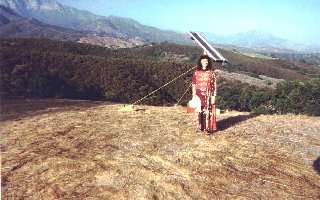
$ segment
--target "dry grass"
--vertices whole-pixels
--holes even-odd
[[[195,129],[190,125],[191,117],[183,107],[162,107],[140,106],[133,112],[118,112],[123,105],[98,102],[62,100],[3,100],[1,107],[1,148],[2,166],[1,173],[2,199],[157,199],[320,199],[320,118],[291,115],[282,116],[278,115],[268,116],[234,112],[224,113],[218,117],[219,132],[212,136],[195,133]]]

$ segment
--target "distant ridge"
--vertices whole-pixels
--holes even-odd
[[[4,6],[0,5],[0,26],[1,30],[0,34],[0,38],[5,38],[9,37],[14,38],[49,38],[59,40],[71,40],[76,41],[80,38],[85,36],[86,34],[83,32],[60,27],[52,25],[45,24],[37,20],[30,18],[26,18],[19,15],[9,8]]]
[[[209,40],[215,43],[226,45],[233,45],[239,47],[243,49],[247,48],[262,52],[279,52],[277,53],[286,52],[296,53],[299,52],[320,52],[320,48],[308,46],[309,45],[300,44],[296,43],[280,38],[261,30],[251,30],[253,31],[241,32],[241,33],[224,36],[210,33],[203,33]]]
[[[98,37],[120,37],[129,39],[134,38],[139,38],[143,43],[162,42],[168,42],[172,43],[194,45],[187,33],[183,33],[176,31],[164,30],[151,26],[144,25],[132,19],[115,16],[100,16],[84,10],[81,10],[60,4],[57,0],[0,0],[0,5],[4,6],[9,8],[17,14],[29,19],[35,19],[43,23],[83,32],[87,32]],[[226,36],[209,33],[202,33],[208,41],[222,47],[229,47],[233,49],[258,52],[293,53],[297,53],[304,52],[309,53],[320,52],[320,47],[298,44],[272,35],[260,30],[255,30]],[[6,20],[2,18],[1,22],[6,24]]]
[[[165,31],[154,27],[143,25],[132,19],[113,16],[99,16],[89,12],[62,5],[55,0],[0,0],[1,5],[8,7],[18,14],[24,17],[36,19],[44,23],[45,23],[70,29],[74,29],[80,31],[84,31],[101,36],[107,36],[126,37],[131,38],[138,37],[147,42],[162,42],[166,41],[181,44],[192,44],[187,34],[183,34],[172,31]]]

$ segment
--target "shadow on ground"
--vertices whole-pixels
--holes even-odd
[[[318,173],[320,176],[320,157],[319,157],[314,161],[313,166],[314,168]]]
[[[224,119],[220,121],[218,121],[217,126],[218,126],[218,130],[221,131],[228,129],[228,128],[237,124],[243,121],[259,116],[260,114],[251,113],[247,115],[242,115],[234,116]]]
[[[103,102],[92,101],[76,100],[54,99],[45,99],[23,98],[1,98],[0,105],[0,121],[13,120],[37,115],[41,114],[58,112],[72,110],[77,109],[82,110],[80,109],[85,109],[96,106],[101,104]]]

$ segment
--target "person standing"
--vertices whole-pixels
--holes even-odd
[[[192,80],[192,99],[200,98],[201,104],[201,110],[197,114],[195,121],[195,126],[201,131],[206,132],[210,134],[217,130],[216,122],[215,101],[216,93],[217,89],[216,80],[216,76],[212,69],[212,61],[208,55],[201,55],[197,62],[197,68],[193,75]]]

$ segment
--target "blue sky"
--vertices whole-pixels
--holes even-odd
[[[296,42],[311,44],[320,44],[320,0],[57,0],[62,4],[74,7],[83,10],[87,10],[96,14],[105,16],[114,15],[120,17],[131,18],[145,25],[148,25],[163,29],[177,30],[182,32],[193,31],[207,32],[226,35],[253,30],[262,30],[281,38],[290,40]]]

